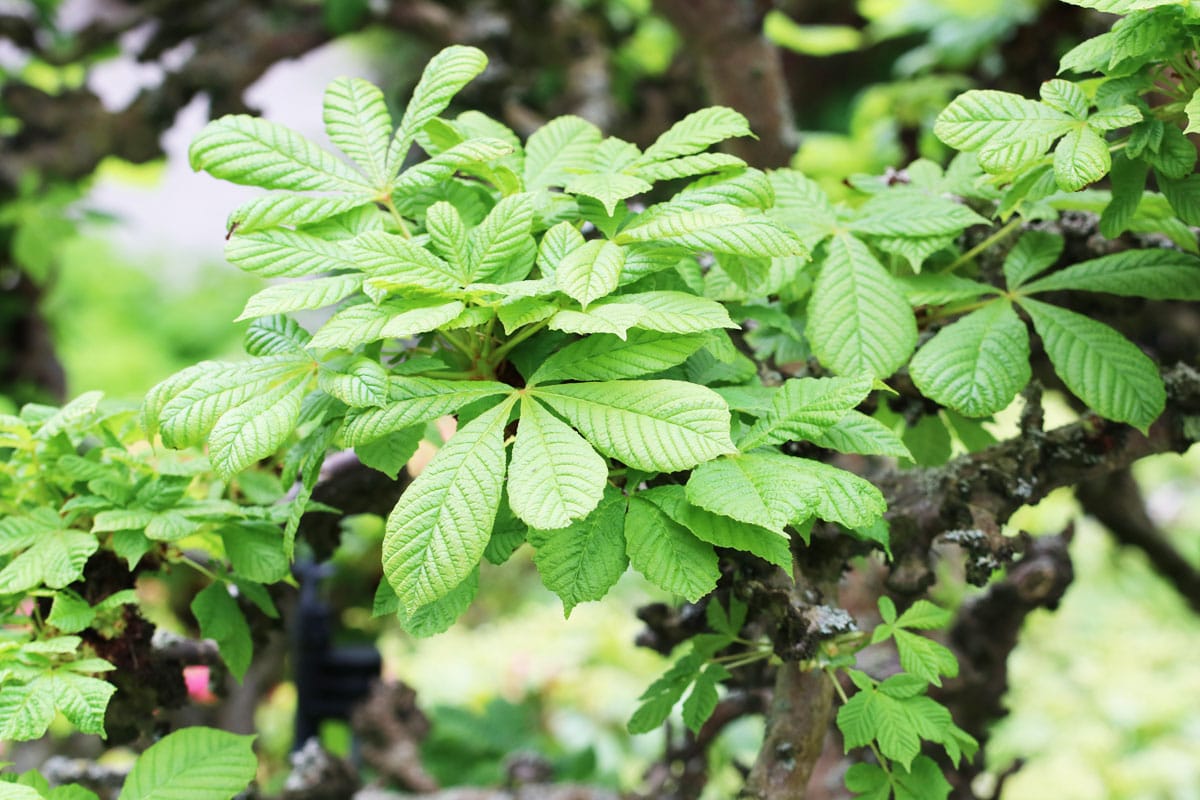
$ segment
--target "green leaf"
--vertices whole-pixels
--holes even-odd
[[[709,146],[733,137],[752,136],[747,120],[742,114],[730,108],[719,106],[713,106],[692,113],[676,123],[659,137],[644,153],[640,162],[662,161],[701,152]]]
[[[348,307],[334,314],[313,336],[309,346],[321,349],[349,349],[383,339],[407,337],[434,330],[452,321],[464,311],[465,305],[459,301],[448,302],[440,298],[419,298],[408,300],[390,300],[378,305],[365,303]]]
[[[775,205],[767,210],[767,215],[797,234],[807,248],[815,248],[818,243],[831,235],[838,226],[838,220],[832,204],[824,191],[817,182],[794,170],[776,170],[769,174],[770,183],[775,195]]]
[[[1031,230],[1024,233],[1004,260],[1003,269],[1008,287],[1011,291],[1055,264],[1063,251],[1065,242],[1061,236],[1044,231]]]
[[[424,638],[441,633],[449,629],[470,606],[478,592],[479,570],[477,567],[457,586],[438,600],[423,606],[410,615],[400,605],[397,597],[395,612],[400,625],[405,632],[417,638]],[[395,596],[387,582],[382,581],[379,590]]]
[[[1200,132],[1200,87],[1193,94],[1185,106],[1184,111],[1186,115],[1188,123],[1183,132],[1185,135],[1193,133]]]
[[[715,711],[719,699],[717,684],[721,681],[732,677],[731,673],[721,664],[709,663],[696,678],[693,688],[684,702],[682,709],[684,723],[694,733],[698,733],[703,725]]]
[[[992,302],[944,328],[920,349],[912,360],[909,369],[912,379],[922,394],[969,417],[987,416],[1005,409],[1031,378],[1029,340],[1027,329],[1006,298]]]
[[[347,363],[343,363],[335,370],[322,370],[319,374],[319,385],[322,390],[351,407],[381,407],[388,404],[389,394],[388,374],[385,368],[374,358],[358,357]]]
[[[637,377],[662,371],[680,364],[705,344],[706,338],[699,333],[677,334],[654,331],[633,330],[624,339],[608,334],[593,335],[562,348],[546,359],[530,379],[529,384],[558,380],[603,381]]]
[[[252,748],[253,736],[241,736],[210,728],[196,726],[182,729],[169,734],[148,748],[138,759],[126,779],[118,800],[195,800],[202,797],[206,800],[228,800],[244,789],[254,777],[259,764]]]
[[[1187,225],[1194,226],[1200,224],[1200,175],[1192,174],[1180,180],[1174,180],[1164,177],[1159,180],[1159,187],[1175,212]]]
[[[938,629],[946,627],[953,618],[953,613],[926,600],[917,600],[895,621],[896,626],[913,629]]]
[[[454,45],[442,50],[428,62],[415,88],[387,153],[385,173],[389,176],[394,176],[401,166],[416,135],[432,120],[444,111],[454,96],[469,82],[487,67],[487,56],[480,50],[473,47]]]
[[[891,800],[891,784],[888,773],[878,764],[860,762],[851,765],[845,774],[845,786],[856,794],[855,800]]]
[[[958,665],[951,651],[944,646],[928,638],[897,628],[893,633],[902,667],[906,672],[941,687],[940,676],[955,677],[958,673]]]
[[[311,337],[294,319],[279,314],[270,317],[260,318],[251,323],[246,332],[244,340],[244,346],[248,354],[255,356],[287,355],[302,355]]]
[[[545,320],[553,316],[559,309],[557,304],[538,297],[522,297],[502,305],[497,311],[497,318],[501,321],[506,334],[512,335],[519,328]]]
[[[447,201],[437,201],[426,210],[425,226],[430,238],[430,249],[450,265],[452,274],[467,275],[467,258],[468,234],[463,220],[457,208]]]
[[[1160,6],[1177,4],[1179,0],[1062,0],[1073,5],[1090,8],[1103,13],[1114,14],[1130,14],[1136,11],[1148,9]]]
[[[791,573],[792,569],[792,559],[788,537],[763,527],[742,522],[706,510],[688,502],[685,487],[677,485],[656,487],[639,493],[639,497],[654,503],[675,522],[685,527],[700,540],[714,546],[734,549],[751,553]]]
[[[998,290],[992,286],[951,274],[924,273],[919,275],[901,277],[897,279],[897,283],[909,303],[915,307],[925,305],[943,305],[954,302],[974,299],[986,294],[998,294]]]
[[[1110,327],[1073,312],[1028,298],[1021,298],[1020,303],[1030,316],[1056,371],[1070,390],[1102,416],[1116,421],[1127,422],[1144,432],[1163,410],[1165,403],[1165,391],[1155,363],[1130,342]]]
[[[653,187],[651,183],[632,175],[612,172],[576,175],[571,177],[564,188],[567,193],[582,195],[593,198],[600,202],[609,216],[614,214],[618,202],[638,194],[650,191]]]
[[[555,186],[563,186],[577,171],[589,168],[594,153],[603,138],[600,130],[590,122],[575,116],[562,116],[552,120],[534,132],[527,141],[524,175],[525,187],[529,191]]]
[[[563,528],[590,513],[601,499],[608,476],[607,464],[578,433],[562,422],[530,396],[521,400],[521,414],[513,447],[508,492],[510,506],[517,517],[533,528],[547,530]]]
[[[361,274],[348,274],[271,286],[258,292],[248,300],[242,312],[235,321],[296,311],[321,308],[336,303],[359,289],[363,280]]]
[[[95,617],[95,612],[87,602],[71,592],[64,591],[56,594],[47,619],[48,623],[64,633],[75,633],[91,625]]]
[[[1174,124],[1163,126],[1162,141],[1157,150],[1148,149],[1142,153],[1142,158],[1147,162],[1162,176],[1170,179],[1179,180],[1187,177],[1194,169],[1197,158],[1197,152],[1190,139]]]
[[[327,241],[305,232],[282,229],[271,229],[233,235],[226,244],[225,255],[229,262],[240,269],[267,278],[296,278],[334,270],[359,270],[358,262],[340,243]]]
[[[382,91],[367,81],[355,78],[339,78],[330,83],[325,90],[323,106],[323,118],[327,134],[332,142],[362,168],[375,187],[384,188],[392,177],[387,168],[388,147],[393,133],[393,125]]]
[[[284,192],[278,192],[256,197],[237,207],[227,218],[227,229],[241,235],[284,226],[294,227],[316,223],[358,208],[363,208],[372,202],[371,196],[365,192],[358,194],[330,196],[295,194]]]
[[[573,251],[583,246],[585,241],[582,235],[570,221],[564,221],[553,226],[544,234],[540,243],[536,262],[543,276],[549,278],[553,278],[560,263]]]
[[[1104,132],[1134,126],[1143,120],[1143,114],[1138,108],[1132,105],[1127,104],[1112,108],[1105,109],[1098,111],[1087,119],[1088,127],[1099,132]]]
[[[240,682],[250,664],[252,656],[252,643],[250,629],[236,601],[231,595],[225,583],[216,581],[197,594],[191,604],[191,610],[199,624],[202,637],[212,639],[217,643],[222,658],[235,678]]]
[[[289,574],[290,564],[283,552],[281,532],[275,524],[241,523],[222,528],[221,533],[224,549],[232,564],[234,570],[239,576],[261,583],[273,583],[281,580]]]
[[[910,771],[897,764],[893,773],[895,800],[947,800],[953,788],[947,780],[938,764],[924,755],[919,755],[913,760]],[[1074,0],[1063,0],[1067,2],[1083,3]]]
[[[367,232],[352,241],[351,253],[355,256],[355,267],[376,276],[390,279],[399,284],[405,284],[429,290],[444,290],[457,288],[466,283],[464,276],[456,274],[452,267],[429,251],[410,240],[396,235],[380,232]]]
[[[837,235],[827,244],[828,252],[815,283],[808,307],[809,318],[806,333],[814,351],[823,364],[838,374],[868,374],[881,378],[889,376],[908,359],[916,344],[916,323],[911,308],[901,293],[897,284],[861,241],[849,235]]]
[[[855,378],[790,379],[775,391],[770,410],[742,438],[738,445],[745,452],[759,447],[795,440],[810,440],[836,424],[865,399],[872,389],[874,382],[870,375]]]
[[[244,185],[283,190],[363,193],[371,188],[364,178],[347,165],[299,134],[283,126],[246,115],[228,115],[207,124],[189,147],[189,161],[194,170],[203,170],[217,178]]]
[[[720,328],[737,328],[724,306],[716,301],[679,291],[648,291],[639,293],[623,294],[595,306],[593,310],[600,314],[614,305],[638,307],[636,327],[662,332],[679,334],[708,332]]]
[[[540,387],[528,390],[571,422],[599,451],[637,469],[667,472],[690,468],[735,449],[729,438],[730,419],[727,405],[721,397],[705,387],[674,380],[609,381]]]
[[[603,491],[603,498],[592,512],[563,529],[549,531],[530,529],[528,536],[530,544],[535,548],[534,561],[544,585],[562,600],[565,616],[569,617],[572,610],[579,603],[603,598],[625,571],[628,563],[624,534],[625,500],[619,490],[607,485]]]
[[[804,497],[799,484],[786,471],[781,473],[775,455],[752,453],[712,461],[699,465],[692,473],[686,486],[686,496],[689,502],[710,512],[780,533],[788,523],[811,516],[812,502]]]
[[[449,179],[458,171],[474,167],[477,172],[480,167],[488,162],[506,157],[513,153],[513,146],[503,140],[491,138],[480,138],[464,141],[404,171],[394,183],[393,197],[402,210],[419,211],[422,191],[437,190],[434,196],[454,198],[454,193],[446,194],[457,187],[464,188],[461,184],[450,183]],[[415,209],[408,209],[408,204],[415,201]]]
[[[301,377],[276,387],[222,414],[209,435],[209,459],[214,470],[224,481],[279,449],[296,427],[302,400],[307,392],[306,380]]]
[[[1081,120],[1087,117],[1089,103],[1083,90],[1078,84],[1060,79],[1055,79],[1042,83],[1039,92],[1042,101],[1049,106]]]
[[[811,441],[818,446],[846,453],[870,455],[880,455],[911,459],[912,455],[907,447],[894,431],[879,421],[857,411],[851,411],[835,424],[812,437]]]
[[[912,238],[951,235],[956,235],[969,226],[988,223],[986,219],[961,203],[928,194],[923,190],[910,187],[902,187],[888,190],[875,195],[859,208],[847,226],[854,232],[868,235]]]
[[[1032,142],[1043,151],[1053,139],[1066,133],[1077,124],[1072,117],[1047,105],[1005,92],[990,90],[972,90],[962,94],[940,113],[935,123],[934,132],[946,145],[968,152],[981,151],[981,155],[1025,142]],[[1018,161],[1028,161],[1041,153],[1028,152]]]
[[[532,267],[538,249],[530,233],[534,210],[533,194],[517,194],[502,198],[478,227],[470,231],[467,254],[468,275],[471,281],[495,280],[503,283],[523,279]]]
[[[641,165],[634,168],[638,176],[648,181],[674,180],[717,171],[743,168],[747,166],[745,161],[734,156],[722,153],[703,153],[694,155]]]
[[[818,518],[838,523],[848,529],[866,528],[880,518],[886,509],[886,503],[881,492],[873,484],[850,472],[818,461],[773,454],[765,454],[760,457],[774,463],[781,479],[791,485],[798,485],[801,496]]]
[[[672,520],[656,505],[636,495],[629,500],[629,509],[625,519],[625,536],[627,552],[631,565],[656,586],[695,602],[714,589],[719,575],[718,560],[712,546],[700,541],[688,530]]]
[[[348,414],[342,435],[347,445],[356,447],[376,440],[388,434],[453,413],[472,402],[497,395],[512,393],[512,387],[502,383],[486,381],[460,381],[413,377],[392,377],[390,381],[390,405],[382,409],[353,410]]]
[[[42,585],[54,589],[60,589],[81,578],[86,561],[100,546],[94,535],[72,530],[58,529],[54,530],[44,530],[30,547],[7,563],[0,571],[0,595],[21,593]]]
[[[1023,294],[1051,291],[1068,290],[1090,291],[1161,300],[1200,300],[1200,258],[1189,254],[1166,249],[1124,251],[1079,263],[1028,284],[1022,290]]]
[[[53,675],[53,690],[56,705],[66,718],[82,733],[105,736],[104,722],[107,705],[116,688],[109,682],[62,669],[58,669]],[[100,662],[107,666],[107,662]]]
[[[648,215],[644,220],[624,229],[614,240],[619,244],[628,244],[636,242],[655,242],[674,245],[696,251],[707,251],[748,256],[769,257],[792,255],[807,255],[807,251],[795,234],[766,217],[752,215],[734,206],[717,205],[697,210],[662,208]]]
[[[1089,126],[1083,125],[1072,129],[1064,136],[1055,149],[1054,162],[1055,177],[1059,187],[1066,191],[1076,191],[1103,178],[1111,167],[1111,157],[1106,140]]]
[[[505,472],[504,430],[515,397],[511,397],[484,412],[460,429],[405,491],[388,518],[383,546],[384,573],[405,607],[410,613],[443,597],[460,584],[477,565],[488,542],[502,494]]]
[[[644,313],[644,309],[636,305],[615,302],[598,306],[586,311],[577,311],[570,309],[563,309],[554,313],[547,324],[550,329],[579,335],[600,334],[611,334],[622,339],[626,338],[627,330],[638,322]]]
[[[628,724],[628,731],[634,734],[650,732],[664,723],[675,705],[682,697],[687,688],[695,679],[705,662],[702,655],[693,650],[673,664],[666,672],[651,684],[639,699],[644,701],[635,711]]]
[[[367,466],[382,472],[395,480],[415,453],[423,437],[423,428],[415,425],[382,436],[355,447],[355,452],[361,462]]]
[[[592,302],[609,294],[616,289],[624,259],[624,251],[611,241],[593,240],[567,254],[557,266],[555,277],[557,288],[578,301],[585,309]]]

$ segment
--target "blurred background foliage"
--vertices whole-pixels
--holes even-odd
[[[81,180],[46,183],[23,175],[0,204],[1,318],[24,314],[37,296],[70,396],[95,389],[135,402],[150,385],[188,364],[238,353],[242,328],[230,322],[259,284],[221,262],[224,216],[244,195],[192,173],[186,167],[185,145],[204,121],[204,109],[191,104],[164,138],[168,158],[138,167],[113,158]],[[347,537],[329,585],[347,634],[379,639],[388,675],[410,683],[434,725],[424,751],[432,773],[447,783],[499,783],[513,751],[537,752],[560,777],[619,787],[634,786],[662,746],[658,735],[630,738],[623,728],[641,690],[664,668],[662,657],[631,645],[641,626],[632,612],[655,594],[632,573],[605,603],[581,606],[567,623],[555,598],[542,588],[526,558],[486,572],[479,597],[464,623],[433,639],[415,640],[370,615],[371,597],[361,593],[378,578],[381,519],[362,516],[346,522]],[[1080,520],[1072,549],[1077,575],[1060,610],[1034,613],[1013,656],[1008,708],[989,750],[992,781],[1017,760],[1025,765],[1005,786],[1004,797],[1015,800],[1200,799],[1200,620],[1137,554],[1117,548],[1094,524]],[[1099,17],[1046,0],[784,0],[766,18],[765,35],[784,50],[802,140],[793,162],[836,196],[847,196],[846,177],[898,169],[918,156],[944,162],[950,154],[929,132],[935,115],[957,92],[976,85],[1035,93],[1037,82],[1054,74],[1058,54],[1107,24]],[[589,52],[586,40],[553,40],[556,18],[584,19],[610,45],[610,124],[637,141],[696,98],[680,92],[681,38],[647,0],[565,0],[539,6],[548,16],[520,30],[497,29],[497,36],[544,37],[547,61],[522,64],[518,47],[491,84],[486,75],[463,99],[489,110],[507,107],[530,127],[554,112]],[[251,88],[246,100],[277,119],[320,139],[319,95],[327,80],[347,72],[381,81],[390,100],[404,98],[436,44],[379,27],[343,36],[298,60],[279,63]],[[0,83],[11,76],[53,95],[87,84],[109,98],[129,97],[144,82],[157,80],[115,49],[64,64],[0,50]],[[1200,563],[1200,452],[1148,460],[1137,468],[1152,514],[1193,563]],[[747,720],[726,730],[715,749],[707,798],[728,797],[742,781],[734,765],[750,763],[761,736],[761,723]],[[285,684],[269,694],[257,717],[265,747],[281,764],[288,748],[294,692]],[[29,5],[53,52],[69,50],[74,34],[65,19],[86,12],[88,4],[39,0]],[[1053,533],[1080,514],[1067,492],[1013,519],[1012,530]],[[370,6],[365,0],[324,0],[324,21],[332,35],[357,31]],[[0,411],[39,395],[39,387],[12,382]],[[6,94],[0,105],[0,134],[16,130]],[[947,573],[940,596],[962,598],[966,589]],[[329,729],[325,741],[345,746],[344,731]],[[505,95],[487,94],[503,82]]]

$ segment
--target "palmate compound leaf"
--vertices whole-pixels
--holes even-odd
[[[563,529],[553,530],[529,529],[528,541],[535,550],[534,561],[544,585],[561,599],[565,616],[569,617],[572,610],[578,603],[602,599],[625,571],[628,563],[624,533],[626,502],[620,491],[607,485],[603,490],[603,498],[592,512]]]
[[[453,413],[470,403],[490,397],[511,393],[511,387],[501,383],[486,381],[462,381],[400,376],[389,379],[389,401],[386,407],[350,411],[341,434],[346,444],[355,447],[373,442],[391,433]]]
[[[389,177],[394,176],[400,168],[417,133],[446,109],[453,97],[468,83],[486,68],[488,61],[486,55],[478,48],[455,45],[441,50],[426,66],[415,88],[387,152],[385,171]]]
[[[770,411],[764,416],[746,433],[738,444],[742,451],[792,440],[811,440],[836,424],[865,399],[873,387],[874,380],[869,376],[850,378],[830,378],[820,379],[808,378],[788,380],[775,391]]]
[[[72,529],[42,529],[32,545],[7,563],[0,571],[0,594],[18,594],[43,585],[53,589],[62,588],[82,577],[84,567],[90,556],[98,549],[99,543],[94,535]]]
[[[301,135],[283,126],[246,115],[229,115],[209,123],[193,141],[189,149],[189,159],[193,170],[203,170],[217,178],[240,184],[280,190],[338,192],[362,194],[371,190],[369,183],[352,168]]]
[[[712,546],[699,540],[690,531],[667,516],[657,505],[643,498],[639,494],[629,499],[629,508],[625,518],[625,537],[627,552],[632,566],[656,586],[695,602],[715,588],[719,573],[717,556]]]
[[[728,408],[723,399],[710,389],[686,382],[670,380],[606,381],[531,388],[529,392],[568,420],[599,451],[637,469],[666,472],[690,468],[735,450],[729,437],[730,421]]]
[[[821,362],[837,373],[851,375],[866,373],[881,378],[891,375],[909,356],[915,347],[917,334],[915,318],[897,283],[860,240],[848,235],[838,235],[829,240],[827,254],[816,281],[808,307],[807,337]]]
[[[237,735],[206,727],[194,726],[172,732],[148,748],[136,761],[117,800],[228,800],[245,788],[255,775],[259,763],[251,747],[255,737]]]
[[[1200,300],[1200,259],[1193,255],[1166,249],[1131,250],[1081,262],[1025,285],[1022,290],[1023,294],[1051,291],[1070,290],[1100,292],[1159,300]]]
[[[1056,371],[1070,390],[1099,414],[1109,419],[1130,424],[1144,432],[1163,410],[1165,403],[1165,388],[1154,362],[1133,344],[1110,327],[1068,310],[1028,298],[1019,298],[1020,304],[1029,314]]]
[[[987,416],[1006,408],[1030,379],[1028,331],[1008,299],[998,299],[967,315],[943,329],[920,349],[909,365],[910,375],[922,394],[969,417]]]
[[[1012,290],[1054,265],[1063,251],[1065,240],[1059,235],[1044,231],[1031,230],[1024,233],[1006,257],[1003,265],[1003,269],[1008,288]]]
[[[602,381],[632,378],[659,372],[681,364],[706,343],[706,337],[700,333],[677,334],[655,331],[633,330],[624,339],[608,334],[592,335],[563,347],[548,358],[530,378],[529,384],[559,380]]]
[[[545,530],[560,529],[587,515],[601,499],[608,476],[607,463],[579,434],[548,411],[536,400],[528,396],[522,399],[520,418],[513,448],[507,494],[512,512],[532,528]]]
[[[324,92],[323,117],[327,134],[332,142],[363,169],[375,188],[385,188],[392,175],[387,173],[387,154],[393,131],[393,125],[382,91],[368,81],[355,78],[339,78],[330,83]]]
[[[700,465],[692,473],[686,486],[686,498],[692,504],[713,513],[782,534],[785,526],[809,517],[812,513],[812,503],[803,496],[802,487],[785,472],[781,473],[774,459],[758,452],[710,461]]]
[[[107,705],[116,688],[111,682],[74,672],[68,665],[40,674],[27,683],[6,682],[4,692],[0,694],[0,739],[8,741],[22,741],[36,739],[43,736],[59,710],[81,733],[105,735],[104,719]],[[92,668],[111,669],[107,662],[93,658]]]
[[[516,398],[515,394],[475,418],[457,432],[406,490],[388,518],[383,546],[383,571],[409,615],[451,592],[476,567],[488,542],[501,498],[506,469],[504,429]]]
[[[500,283],[507,283],[524,278],[532,267],[538,248],[531,234],[534,209],[534,194],[522,193],[502,198],[479,225],[470,231],[467,252],[467,274],[472,282],[494,281]]]

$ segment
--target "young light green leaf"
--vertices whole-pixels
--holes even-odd
[[[223,413],[209,434],[209,458],[214,471],[225,481],[256,462],[273,454],[280,447],[295,428],[302,400],[307,391],[306,378],[298,377]]]
[[[539,387],[529,391],[567,419],[601,452],[637,469],[667,472],[690,468],[723,454],[735,451],[729,436],[730,421],[728,408],[721,397],[705,387],[674,380],[609,381]]]
[[[550,317],[547,324],[550,329],[579,335],[602,334],[611,334],[622,339],[626,338],[627,331],[640,320],[643,310],[640,306],[620,303],[611,303],[585,311],[577,311],[570,309],[559,310]]]
[[[534,399],[526,396],[521,402],[521,413],[512,453],[511,470],[507,492],[512,512],[532,528],[546,530],[561,529],[591,512],[601,498],[608,474],[607,464],[579,434],[559,420]]]
[[[388,338],[402,338],[434,330],[452,321],[463,312],[465,305],[459,301],[448,302],[438,298],[419,298],[408,300],[389,300],[380,305],[365,303],[348,307],[334,314],[313,336],[309,347],[320,349],[347,349]]]
[[[406,490],[388,518],[383,546],[384,573],[409,614],[443,597],[461,583],[477,565],[488,542],[501,498],[506,468],[504,431],[515,397],[510,397],[466,424],[448,442]]]
[[[819,432],[810,440],[818,446],[842,452],[869,455],[880,455],[911,459],[912,455],[904,443],[893,430],[877,420],[857,411],[851,411],[834,425]]]
[[[1090,291],[1161,300],[1200,300],[1200,258],[1190,254],[1166,249],[1150,249],[1125,251],[1078,263],[1023,286],[1022,294],[1064,290]]]
[[[897,283],[902,292],[912,306],[933,305],[943,305],[958,301],[974,299],[985,294],[996,294],[1000,291],[990,285],[951,274],[923,273],[923,274],[898,278]]]
[[[503,304],[496,312],[498,318],[501,322],[507,335],[511,335],[519,328],[545,320],[553,316],[559,309],[558,305],[553,302],[537,297],[523,297]]]
[[[1087,117],[1088,101],[1083,89],[1076,83],[1060,79],[1054,79],[1042,83],[1039,91],[1042,101],[1049,106],[1081,120]]]
[[[544,234],[540,243],[536,262],[542,275],[547,278],[553,278],[560,263],[573,251],[578,249],[584,245],[585,241],[581,233],[568,221],[563,221],[553,226]]]
[[[738,445],[741,450],[746,451],[791,440],[810,440],[836,424],[842,419],[870,393],[875,382],[869,375],[854,378],[796,379],[788,380],[775,391],[770,411],[755,424],[742,438]]]
[[[441,50],[426,66],[415,88],[387,153],[385,172],[389,177],[394,176],[401,166],[416,135],[433,119],[444,111],[454,96],[469,82],[483,71],[487,65],[487,56],[480,50],[473,47],[454,45]]]
[[[330,83],[324,92],[323,117],[328,138],[362,168],[376,189],[386,188],[392,176],[387,169],[387,154],[393,131],[393,124],[381,90],[366,80],[354,78],[339,78]]]
[[[641,165],[634,168],[637,176],[651,182],[666,180],[672,180],[724,170],[737,169],[746,167],[746,162],[734,156],[722,153],[702,153],[694,155]]]
[[[359,357],[348,363],[343,362],[337,369],[322,369],[318,375],[318,382],[321,389],[351,407],[384,406],[388,404],[389,394],[388,374],[386,370],[375,358]]]
[[[772,257],[792,255],[807,255],[806,249],[795,234],[765,216],[751,215],[737,207],[718,205],[696,210],[660,210],[650,215],[643,221],[622,230],[615,240],[619,245],[637,242],[660,242],[694,250],[762,257]]]
[[[526,155],[524,175],[525,186],[528,191],[564,185],[576,172],[590,167],[593,156],[602,139],[601,131],[590,122],[575,116],[562,116],[552,120],[531,135],[526,145]]]
[[[1103,178],[1111,167],[1111,157],[1107,143],[1102,136],[1089,126],[1085,125],[1072,129],[1064,136],[1055,149],[1054,162],[1055,177],[1059,187],[1066,191],[1076,191]]]
[[[719,106],[713,106],[692,113],[676,123],[656,140],[644,153],[639,163],[662,161],[701,152],[711,145],[733,137],[752,136],[747,120],[742,114],[730,108]]]
[[[1071,116],[1044,104],[1010,93],[991,90],[972,90],[962,94],[940,113],[935,123],[934,132],[946,145],[968,152],[984,149],[993,149],[1035,140],[1042,150],[1054,139],[1072,129],[1077,123]]]
[[[655,504],[671,519],[691,531],[697,538],[714,546],[734,549],[752,553],[790,573],[793,567],[788,537],[763,527],[742,522],[701,508],[687,501],[685,487],[677,485],[667,485],[640,492],[638,496]]]
[[[528,536],[530,544],[535,548],[534,560],[543,583],[562,600],[565,616],[569,617],[572,610],[579,603],[603,598],[625,571],[628,563],[624,533],[625,499],[618,489],[608,486],[604,488],[603,498],[592,512],[564,529],[547,531],[530,529]]]
[[[954,677],[958,675],[958,664],[952,652],[943,645],[925,637],[897,628],[893,633],[901,665],[905,672],[922,679],[936,686],[941,686],[941,676]]]
[[[302,355],[311,338],[310,334],[293,319],[282,315],[275,315],[254,320],[248,327],[244,339],[244,347],[250,356],[266,356],[289,355],[296,357]]]
[[[716,708],[719,698],[716,684],[733,676],[722,664],[709,663],[697,677],[692,690],[684,701],[682,711],[684,722],[693,733],[698,733],[703,725],[712,715]]]
[[[1135,125],[1143,120],[1143,114],[1138,108],[1132,105],[1127,104],[1113,108],[1109,108],[1098,111],[1090,116],[1087,121],[1089,128],[1101,133]]]
[[[193,170],[203,170],[217,178],[240,184],[281,190],[341,192],[360,194],[371,189],[367,181],[350,167],[298,133],[280,125],[246,115],[229,115],[209,123],[193,141],[189,149],[189,159]]]
[[[586,309],[591,302],[607,295],[616,289],[624,259],[623,250],[611,241],[593,239],[566,255],[558,265],[554,275],[558,289],[575,299]]]
[[[1030,379],[1028,331],[1007,299],[999,299],[967,315],[943,329],[920,349],[910,363],[910,375],[922,394],[969,417],[987,416],[1005,409]]]
[[[1155,364],[1133,344],[1108,326],[1073,312],[1028,298],[1021,298],[1019,302],[1029,314],[1056,371],[1070,390],[1102,416],[1117,421],[1129,423],[1144,432],[1162,411],[1165,404],[1165,389]]]
[[[346,444],[355,447],[369,443],[391,433],[453,413],[472,402],[512,392],[512,387],[497,382],[444,380],[416,377],[394,377],[390,379],[389,405],[381,409],[352,410],[347,416],[342,435]]]
[[[62,588],[81,578],[86,561],[100,546],[94,535],[72,530],[57,529],[43,531],[32,545],[7,563],[0,571],[0,594],[18,594],[42,585],[54,589]]]
[[[802,495],[801,486],[786,473],[780,473],[777,462],[764,454],[752,453],[729,458],[722,458],[702,464],[693,471],[686,486],[686,497],[690,503],[708,511],[782,534],[785,526],[794,521],[810,515],[813,504]]]
[[[421,192],[437,189],[441,192],[448,191],[457,184],[447,184],[448,179],[460,170],[479,169],[483,164],[509,156],[513,153],[513,146],[502,140],[491,138],[478,138],[464,141],[406,170],[393,182],[393,198],[405,211],[406,203],[418,198]]]
[[[453,267],[429,251],[409,240],[396,235],[379,232],[364,234],[353,240],[350,250],[356,262],[356,268],[372,275],[392,279],[399,283],[406,283],[429,290],[443,290],[456,288],[465,284],[465,276],[457,275]]]
[[[464,276],[468,273],[467,264],[468,235],[460,213],[450,202],[438,201],[429,207],[426,212],[426,230],[430,237],[430,249],[450,265],[452,274]]]
[[[195,726],[172,732],[148,748],[136,761],[117,800],[195,800],[199,797],[226,800],[243,790],[254,777],[259,764],[252,748],[254,736],[241,736],[210,728]]]
[[[817,182],[794,170],[776,170],[769,174],[770,183],[775,195],[775,204],[767,210],[767,215],[797,234],[807,248],[814,248],[834,231],[838,224],[836,213],[827,195]]]
[[[265,278],[290,278],[303,277],[336,270],[355,271],[359,269],[356,259],[341,245],[304,232],[281,229],[273,229],[232,235],[225,248],[225,257],[238,268]]]
[[[501,199],[479,226],[470,231],[467,254],[467,274],[472,282],[494,280],[500,283],[506,283],[524,278],[532,267],[538,248],[530,233],[534,210],[533,194],[522,193],[508,196]]]
[[[806,334],[818,358],[833,371],[842,374],[868,374],[881,378],[891,375],[911,355],[916,343],[916,323],[911,308],[900,292],[898,285],[860,240],[848,235],[837,235],[827,244],[828,252],[816,281],[808,306],[809,319]]]
[[[625,542],[631,565],[656,586],[694,602],[714,589],[719,576],[718,559],[712,546],[700,541],[688,530],[672,520],[655,504],[636,495],[629,500],[629,509],[625,519]]]
[[[913,238],[957,235],[969,226],[988,223],[986,219],[961,203],[931,195],[922,190],[911,187],[897,187],[877,194],[861,206],[848,223],[849,230],[866,235]]]
[[[1184,130],[1185,134],[1200,132],[1200,89],[1196,89],[1187,103],[1184,109],[1188,123]]]
[[[878,488],[862,478],[845,470],[813,460],[766,453],[759,456],[774,464],[783,481],[800,486],[801,495],[817,517],[839,524],[848,529],[867,528],[880,518],[886,509],[886,502]]]
[[[1009,289],[1015,289],[1056,263],[1064,248],[1064,239],[1059,235],[1044,231],[1030,230],[1024,233],[1005,259],[1003,266],[1006,281]]]
[[[225,583],[219,581],[211,584],[196,595],[190,607],[200,627],[201,636],[216,641],[222,658],[235,678],[240,682],[251,662],[253,646],[249,627],[235,599],[231,596]]]
[[[254,198],[237,207],[227,218],[227,230],[241,234],[286,226],[292,227],[313,224],[366,205],[372,203],[372,196],[364,190],[357,194],[326,196],[285,193],[272,193]]]
[[[348,274],[271,286],[258,292],[248,300],[242,312],[235,321],[302,310],[321,308],[336,303],[359,289],[362,282],[362,274]]]
[[[685,334],[707,332],[722,328],[735,328],[739,327],[729,316],[728,312],[722,304],[706,298],[680,291],[649,291],[637,293],[624,294],[597,304],[593,309],[599,313],[611,305],[635,306],[641,309],[637,316],[636,327],[667,333]]]
[[[557,351],[544,362],[529,380],[530,384],[557,380],[592,381],[605,381],[637,377],[662,371],[682,363],[705,344],[706,338],[700,334],[677,334],[654,331],[633,330],[624,339],[608,334],[593,335],[568,345]]]
[[[566,183],[564,190],[570,194],[583,195],[593,198],[602,204],[606,213],[611,217],[615,212],[617,203],[632,196],[650,191],[653,187],[651,183],[632,175],[616,172],[604,172],[573,175]]]
[[[641,696],[642,704],[636,709],[627,726],[629,732],[634,734],[647,733],[662,725],[687,689],[693,682],[705,663],[703,655],[694,649],[677,661],[661,676],[653,682]]]

